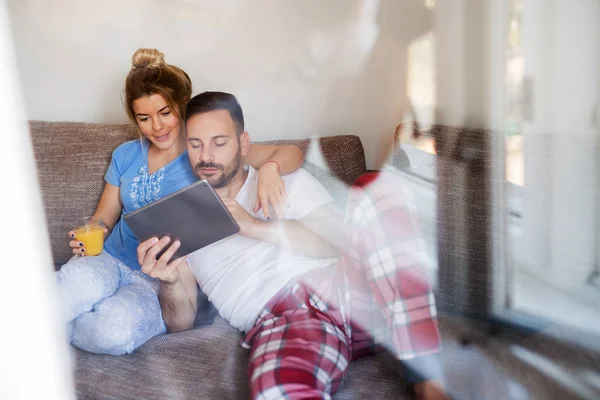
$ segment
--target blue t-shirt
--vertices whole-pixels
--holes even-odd
[[[142,267],[138,264],[136,251],[139,241],[122,217],[161,198],[192,184],[198,180],[190,165],[186,151],[169,163],[151,174],[148,173],[148,154],[149,142],[145,139],[125,142],[114,150],[110,165],[105,175],[106,182],[120,188],[120,195],[123,206],[121,217],[105,242],[104,250],[121,261],[130,268],[138,270]]]

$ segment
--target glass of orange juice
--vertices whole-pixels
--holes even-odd
[[[83,242],[86,255],[94,256],[98,255],[102,252],[104,239],[104,227],[102,219],[99,217],[84,217],[84,225],[75,227],[74,230],[76,236],[76,240]]]

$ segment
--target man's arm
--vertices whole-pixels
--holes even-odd
[[[177,332],[192,329],[197,311],[196,299],[198,288],[192,272],[184,258],[180,258],[172,261],[171,258],[180,246],[180,241],[175,241],[157,261],[156,255],[171,242],[169,237],[163,237],[162,239],[152,238],[140,243],[137,250],[139,262],[144,273],[161,281],[159,296],[163,318],[169,332]]]
[[[197,310],[197,299],[198,289],[196,281],[187,262],[183,262],[178,266],[179,275],[179,279],[173,283],[161,281],[159,296],[163,319],[167,327],[168,332],[178,332],[192,329],[195,321]]]
[[[314,257],[338,257],[340,252],[343,222],[343,217],[334,205],[330,203],[319,207],[300,220],[277,220],[271,221],[257,220],[252,236],[255,238],[283,248],[289,249],[297,253]]]
[[[295,220],[277,220],[265,221],[254,218],[233,199],[222,199],[240,227],[240,234],[309,256],[326,258],[339,256],[343,225],[343,216],[333,203],[328,203],[318,207],[301,219]]]

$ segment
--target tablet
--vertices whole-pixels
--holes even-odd
[[[168,235],[172,242],[179,240],[181,245],[172,258],[173,260],[186,255],[238,232],[239,226],[214,190],[206,180],[201,180],[189,186],[139,209],[124,216],[125,221],[141,242],[153,237],[161,238]],[[169,245],[157,255],[158,259]]]

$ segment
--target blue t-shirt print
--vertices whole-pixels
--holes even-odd
[[[148,154],[149,142],[145,139],[138,139],[121,144],[113,153],[110,165],[105,176],[106,183],[120,187],[120,195],[123,206],[121,217],[106,240],[104,250],[132,269],[140,269],[136,251],[139,241],[124,220],[122,216],[134,211],[187,186],[197,181],[189,162],[186,151],[169,163],[151,174],[148,173]]]
[[[149,204],[161,198],[162,183],[164,176],[165,167],[160,168],[152,174],[148,174],[148,165],[142,165],[138,171],[138,176],[135,176],[130,183],[129,192],[129,197],[132,209],[137,209]]]

